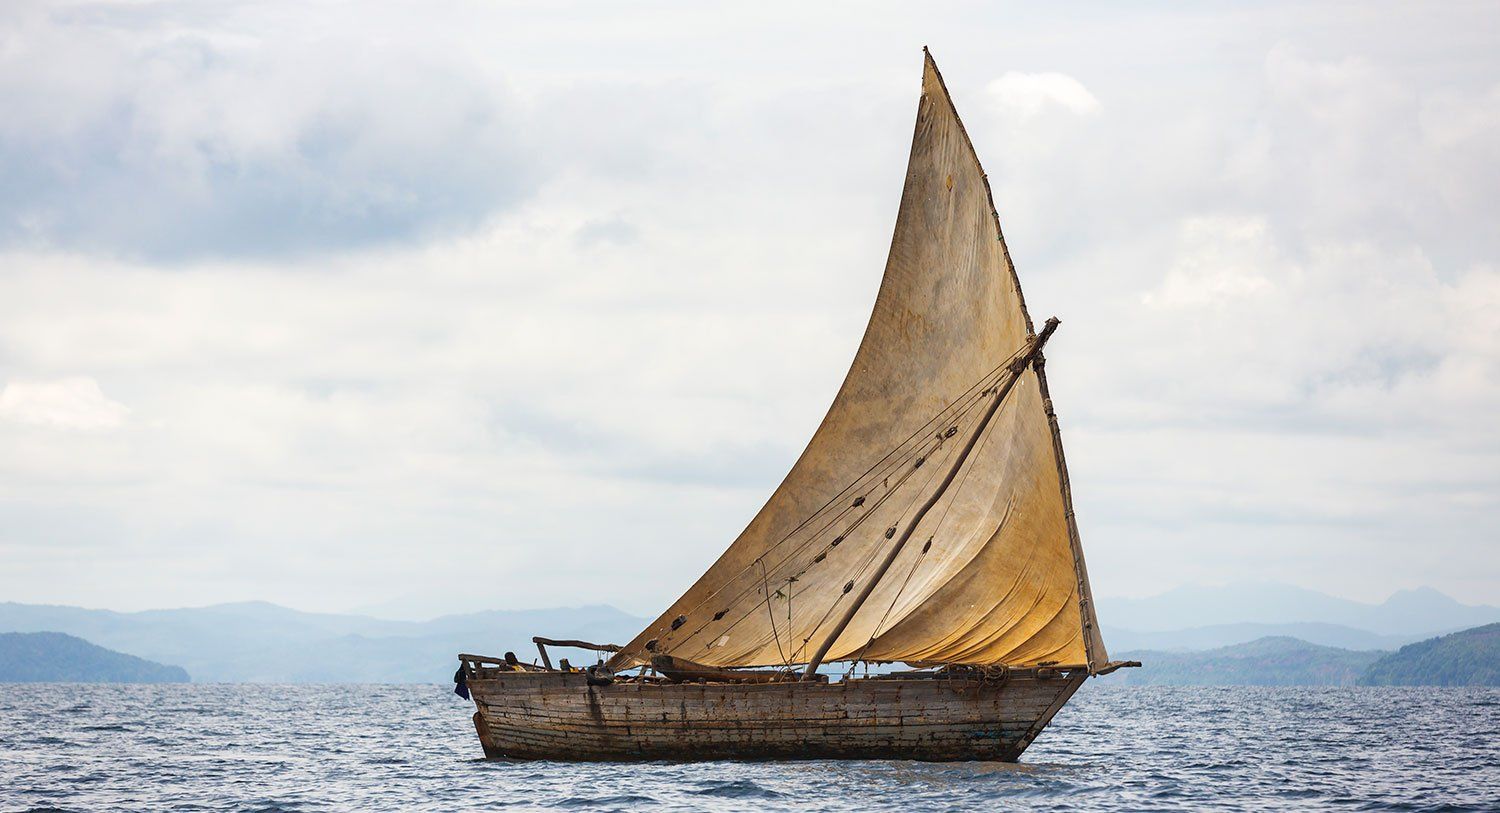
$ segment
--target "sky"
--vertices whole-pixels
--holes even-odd
[[[10,2],[0,17],[0,600],[132,610],[258,599],[310,610],[414,613],[606,603],[654,616],[728,545],[777,484],[819,422],[858,344],[888,251],[920,86],[922,45],[931,46],[984,164],[1033,317],[1063,319],[1047,355],[1095,594],[1143,597],[1185,584],[1275,581],[1368,601],[1426,584],[1469,603],[1500,603],[1500,9],[1492,3],[911,4],[366,2]]]

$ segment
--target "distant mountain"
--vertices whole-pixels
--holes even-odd
[[[464,615],[488,611],[493,606],[488,596],[480,593],[445,591],[420,591],[394,597],[382,601],[362,604],[348,608],[345,614],[393,620],[416,621],[427,621],[450,615]]]
[[[207,682],[439,682],[451,676],[459,651],[495,656],[511,650],[526,661],[536,657],[531,635],[624,644],[648,622],[607,606],[481,612],[443,616],[424,621],[392,620],[357,614],[307,613],[263,602],[244,602],[203,607],[126,613],[61,606],[0,603],[0,632],[62,632],[131,656],[184,666],[196,680]],[[1164,681],[1200,682],[1188,664],[1211,664],[1207,677],[1225,681],[1249,667],[1235,652],[1269,638],[1332,651],[1362,650],[1363,654],[1343,664],[1368,663],[1370,651],[1391,650],[1429,637],[1500,620],[1500,608],[1464,605],[1428,588],[1403,592],[1376,606],[1282,585],[1242,585],[1219,588],[1182,588],[1148,599],[1101,599],[1099,612],[1111,657],[1128,657],[1133,650],[1154,665],[1145,671],[1125,670],[1118,682],[1140,682],[1155,673]],[[1327,682],[1337,672],[1296,671],[1291,651],[1284,644],[1285,668],[1264,680]],[[423,606],[417,598],[391,604],[388,612],[419,613]],[[589,662],[590,652],[558,652],[576,663]],[[1187,650],[1211,659],[1187,658]],[[1183,629],[1185,619],[1201,625]]]
[[[188,682],[190,675],[181,667],[165,665],[100,647],[76,637],[56,632],[0,633],[0,682],[69,682],[148,683]]]
[[[1426,636],[1500,621],[1500,607],[1462,604],[1434,589],[1427,587],[1397,592],[1381,604],[1369,604],[1330,596],[1313,590],[1277,584],[1242,584],[1212,587],[1186,586],[1149,598],[1100,598],[1097,602],[1101,623],[1108,627],[1145,632],[1180,630],[1189,618],[1196,626],[1315,623],[1344,626],[1385,636]]]
[[[1385,635],[1341,625],[1303,622],[1279,624],[1254,623],[1222,624],[1171,630],[1143,632],[1103,625],[1104,640],[1110,652],[1132,650],[1153,650],[1184,651],[1213,649],[1241,644],[1267,637],[1292,637],[1317,645],[1353,650],[1394,650],[1403,645],[1428,638],[1431,634],[1409,634]]]
[[[442,682],[451,677],[459,651],[497,656],[511,650],[527,661],[537,656],[531,635],[623,644],[648,622],[607,606],[485,612],[443,617],[424,622],[390,621],[356,615],[307,613],[263,602],[248,602],[205,607],[125,613],[61,606],[0,603],[0,631],[28,632],[61,631],[125,653],[153,660],[184,665],[199,682]],[[581,664],[592,655],[564,651],[559,654]]]
[[[1283,686],[1298,685],[1354,685],[1369,666],[1387,653],[1380,652],[1360,652],[1316,645],[1290,637],[1268,637],[1242,644],[1200,652],[1139,651],[1111,654],[1114,659],[1142,661],[1141,668],[1123,669],[1102,679],[1106,684],[1127,685],[1191,685],[1214,686],[1249,685]]]
[[[1500,686],[1500,622],[1466,630],[1409,645],[1373,663],[1359,681],[1363,685]]]

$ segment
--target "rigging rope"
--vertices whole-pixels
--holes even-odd
[[[766,578],[764,565],[762,564],[763,591],[766,596],[766,605],[771,626],[773,636],[783,663],[787,668],[790,668],[790,664],[787,659],[786,655],[781,646],[779,634],[776,630],[774,613],[771,606],[770,599],[770,594]]]
[[[837,539],[841,541],[846,535],[859,527],[882,506],[909,478],[916,469],[908,469],[897,482],[896,486],[886,491],[875,503],[870,510],[854,521]],[[726,635],[755,612],[753,606],[722,631],[720,635]],[[809,539],[773,567],[777,568],[794,557],[811,542],[816,541],[816,537]],[[753,586],[740,591],[732,601],[728,602],[731,606],[739,601]],[[698,648],[704,650],[712,647],[707,641]],[[760,563],[764,572],[763,557],[758,557],[756,561]],[[837,545],[831,542],[824,551],[830,550]],[[706,623],[692,634],[696,634],[708,625]]]
[[[940,515],[933,532],[919,553],[882,617],[872,629],[870,636],[862,648],[856,660],[862,660],[908,584],[918,566],[930,549],[937,534],[941,532],[943,524],[976,466],[968,465],[964,469],[956,489]],[[983,452],[994,432],[987,429],[972,459],[977,460],[983,457]],[[997,528],[1003,528],[1010,517],[1014,504],[1014,493],[1009,500]]]
[[[864,525],[907,480],[915,472],[915,468],[907,467],[894,486],[890,487],[863,513],[841,531],[832,542],[826,544],[823,552],[825,555],[844,540],[851,533]],[[837,521],[837,517],[814,534],[796,546],[772,566],[773,570],[778,569],[795,558],[814,542]],[[775,549],[774,547],[760,556],[738,574],[716,589],[709,597],[716,596],[745,573],[748,567],[758,564],[764,567],[764,559]],[[754,589],[752,585],[743,588],[729,600],[720,602],[732,606],[740,601],[749,592]],[[725,635],[747,617],[748,613],[739,618],[723,631]],[[694,635],[703,630],[712,621],[705,621],[688,635]],[[945,438],[941,438],[927,451],[928,456],[940,446]],[[856,505],[864,505],[868,493],[856,500]],[[708,602],[706,598],[695,606],[699,607]],[[713,620],[718,620],[722,613],[716,613]],[[915,456],[919,448],[908,456]],[[807,571],[805,567],[798,575]],[[843,517],[847,510],[839,515]]]
[[[844,596],[849,594],[853,586],[867,571],[881,549],[879,545],[874,545],[871,549],[863,564],[842,592],[836,596],[813,629],[813,634],[825,623],[842,600]],[[849,533],[860,525],[877,511],[886,500],[908,480],[918,467],[914,466],[905,470],[894,488],[890,489],[878,499],[876,504],[853,524],[845,529],[844,533],[826,547],[823,554],[825,554]],[[936,450],[944,445],[947,438],[957,426],[953,426],[948,432],[939,433],[937,442],[923,459],[929,459]],[[753,606],[722,631],[720,635],[726,635],[754,613]],[[791,559],[815,539],[815,537],[805,542],[777,563],[777,567]],[[904,518],[910,511],[917,499],[923,492],[925,488],[914,493],[908,504],[899,517]],[[964,408],[964,415],[955,416],[957,425],[962,425],[968,411],[982,402],[978,400]],[[941,466],[934,466],[929,472],[926,484],[930,484],[932,479]],[[712,647],[712,643],[704,641],[695,652],[704,651]],[[795,575],[799,576],[803,574],[814,564],[820,560],[816,558]],[[805,649],[805,645],[812,636],[811,632],[804,641],[801,649]],[[789,637],[795,642],[795,635],[789,627]],[[949,447],[948,453],[944,457],[945,461],[953,448]],[[744,596],[743,589],[735,601]],[[984,393],[988,393],[992,390],[988,389]],[[901,524],[898,518],[897,525]],[[998,386],[992,389],[998,390]],[[779,636],[777,642],[779,648]]]
[[[927,478],[918,489],[914,490],[911,497],[894,524],[898,527],[915,506],[918,500],[930,485],[941,467],[935,465],[930,467]],[[833,610],[849,591],[844,591],[833,601],[822,617],[803,640],[801,649],[805,652],[806,645],[828,619]],[[857,582],[868,569],[884,546],[880,544],[871,545],[870,554],[852,581]],[[953,446],[949,446],[942,459],[945,463],[952,453]],[[888,530],[887,539],[894,535]],[[940,440],[938,446],[941,447],[945,444]]]
[[[907,467],[894,487],[888,486],[886,493],[877,498],[874,504],[838,534],[834,542],[826,546],[824,552],[826,554],[849,534],[861,527],[868,518],[874,515],[894,491],[900,488],[916,469]],[[772,566],[773,569],[778,569],[804,551],[808,545],[816,541],[841,518],[857,507],[862,506],[871,492],[866,492],[819,529],[795,547]],[[694,607],[694,611],[702,607],[711,598],[717,596],[730,585],[737,581],[749,568],[759,564],[764,565],[764,560],[781,545],[789,541],[792,535],[790,534],[774,544],[734,576],[729,578]],[[964,418],[977,406],[982,402],[982,398],[973,398],[971,393],[970,399],[948,422],[955,425],[946,432],[938,433],[938,442],[933,444],[923,456],[928,457],[937,449],[941,447],[954,427],[962,424]],[[922,451],[923,447],[917,446],[891,462],[895,465],[913,459]],[[753,586],[741,589],[732,599],[718,603],[732,605],[738,602]],[[688,635],[697,634],[712,621],[705,621]],[[718,620],[720,616],[716,614],[712,620]],[[804,527],[808,523],[804,521],[799,527]],[[733,628],[734,624],[723,632],[727,632]],[[955,402],[949,409],[961,402]],[[848,493],[847,487],[842,493]],[[984,392],[990,392],[988,387]]]
[[[915,458],[919,453],[925,459],[943,445],[946,438],[956,431],[957,425],[961,425],[976,406],[983,402],[984,397],[998,390],[998,377],[990,387],[986,387],[975,396],[974,391],[977,387],[986,383],[988,377],[970,388],[970,396],[967,400],[959,409],[958,413],[951,418],[949,422],[958,424],[951,426],[948,431],[936,433],[937,437],[937,442],[928,447],[919,446],[912,448],[892,462],[898,465],[906,459]],[[881,508],[888,499],[907,482],[917,468],[908,466],[904,469],[895,485],[891,487],[877,498],[874,504],[841,532],[832,542],[827,544],[822,552],[825,556],[848,535],[860,527]],[[815,534],[797,545],[771,567],[772,571],[779,570],[788,562],[793,560],[810,545],[818,540],[818,535],[826,531],[838,520],[835,518],[820,529],[819,534]],[[765,560],[780,545],[789,540],[788,536],[765,552],[732,579],[727,581],[696,606],[700,607],[707,602],[708,598],[721,594],[723,590],[739,579],[748,567],[758,565],[764,570],[766,565]],[[714,640],[721,640],[723,635],[727,635],[753,614],[753,605],[736,618],[716,636]],[[719,602],[731,607],[740,602],[753,588],[747,585],[739,590],[731,600]],[[719,620],[724,613],[720,611],[709,621],[703,621],[687,634],[687,638],[700,633],[714,620]],[[847,590],[836,597],[829,609],[825,613],[818,626],[825,622],[832,611],[840,602]],[[855,578],[862,576],[874,558],[874,551],[879,551],[877,546],[872,552],[868,561],[862,566]],[[704,641],[694,650],[695,654],[712,648],[714,641]],[[795,635],[789,628],[790,644],[795,642]],[[865,497],[859,497],[855,502],[856,507],[864,502]],[[779,648],[779,630],[773,631]],[[812,563],[798,573],[805,573]],[[664,637],[669,639],[675,636],[669,633]],[[943,411],[951,411],[955,404]],[[903,515],[911,509],[909,505]],[[839,515],[847,514],[847,509]],[[782,580],[778,574],[777,582]],[[929,474],[929,482],[933,475]],[[911,504],[915,503],[915,495]],[[888,453],[887,460],[892,456]],[[783,660],[786,656],[782,651]],[[929,425],[935,422],[929,420]],[[769,594],[766,599],[769,603]]]
[[[943,446],[942,441],[953,434],[959,424],[988,395],[995,391],[1013,361],[1027,349],[1023,346],[1002,363],[983,375],[953,402],[941,410],[853,481],[766,550],[708,594],[679,618],[696,616],[698,610],[742,577],[751,567],[759,565],[764,579],[766,575],[766,558],[827,512],[829,508],[869,479],[872,473],[886,472],[878,475],[886,484],[886,492],[867,510],[844,530],[842,535],[823,550],[823,557],[845,536],[859,527],[882,506],[886,499],[903,485],[914,471],[916,467],[907,467],[894,487],[889,486],[890,473],[904,462],[912,459],[926,446],[922,443],[907,449],[911,442],[942,422],[950,423],[949,430],[937,432],[938,443],[932,446],[924,458]],[[777,570],[794,558],[810,544],[816,541],[844,516],[862,505],[872,492],[872,488],[838,511],[816,531],[779,560],[772,568]],[[690,637],[703,631],[709,623],[722,619],[724,612],[720,611],[685,634]],[[720,602],[733,607],[751,588],[747,587],[739,591],[731,602]],[[741,616],[725,630],[726,634],[747,616]],[[805,567],[797,575],[804,573],[820,558]],[[664,637],[674,637],[674,630],[666,631]],[[771,597],[767,594],[768,610]],[[775,635],[779,647],[779,633]]]

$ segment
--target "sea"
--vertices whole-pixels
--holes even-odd
[[[210,685],[0,684],[0,811],[244,811],[248,812],[544,810],[816,811],[1043,810],[1299,810],[1500,811],[1500,689],[1232,687],[1084,687],[1018,763],[841,762],[581,764],[484,761],[470,721],[472,706],[438,685]]]

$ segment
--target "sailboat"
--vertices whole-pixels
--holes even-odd
[[[995,210],[988,181],[931,54],[924,49],[924,72],[910,157],[888,261],[863,340],[834,402],[800,458],[738,538],[679,599],[624,646],[536,637],[541,662],[463,654],[455,679],[477,705],[473,721],[485,754],[491,758],[567,760],[837,759],[1016,760],[1088,677],[1136,664],[1109,660],[1102,641],[1075,518],[1061,440],[1044,369],[1043,349],[1059,321],[1033,327]],[[551,660],[547,646],[593,649],[599,662],[582,669]]]

